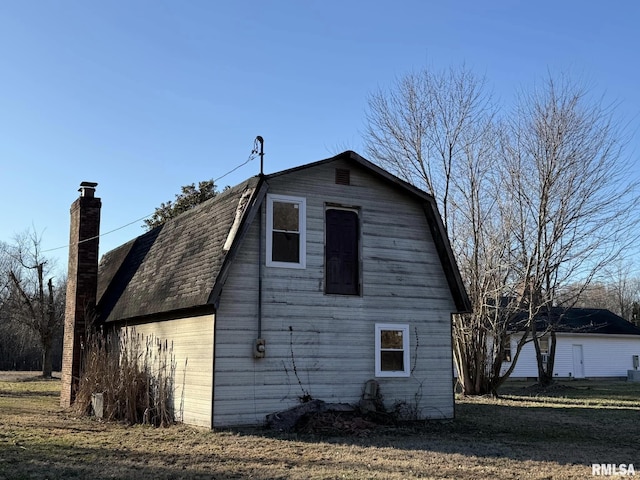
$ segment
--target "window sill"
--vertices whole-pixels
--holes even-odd
[[[266,262],[266,267],[282,268],[291,269],[306,269],[306,265],[304,264],[299,263],[277,262]]]

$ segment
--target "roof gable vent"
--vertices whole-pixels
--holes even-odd
[[[339,185],[350,185],[350,171],[351,170],[347,169],[336,168],[335,173],[335,183]]]

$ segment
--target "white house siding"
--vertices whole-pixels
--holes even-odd
[[[192,425],[211,427],[212,370],[213,356],[213,332],[214,314],[137,325],[126,329],[144,337],[142,345],[145,345],[146,339],[165,341],[170,348],[175,369],[174,384],[174,404],[177,420]]]
[[[579,374],[574,366],[573,345],[582,345],[584,376],[588,378],[607,377],[627,377],[627,370],[633,369],[632,355],[640,355],[640,336],[628,335],[580,334],[566,334],[558,333],[557,338],[556,353],[554,365],[554,376],[560,378],[575,378]],[[537,377],[537,368],[534,348],[532,343],[527,343],[523,349],[510,378]],[[512,352],[515,352],[516,337],[512,336]]]
[[[420,416],[434,418],[453,417],[451,315],[455,308],[421,205],[357,168],[351,167],[351,186],[335,185],[335,168],[349,168],[346,163],[336,162],[270,179],[270,193],[306,197],[307,252],[305,269],[263,267],[263,313],[261,337],[266,340],[266,357],[253,359],[253,343],[258,334],[257,304],[258,292],[258,218],[252,225],[232,266],[217,312],[214,393],[214,426],[262,423],[266,414],[295,405],[304,394],[330,402],[355,403],[360,399],[365,381],[375,378],[374,345],[375,323],[410,324],[412,375],[408,378],[377,378],[385,402],[389,407],[398,400],[418,405]],[[361,296],[324,295],[324,210],[327,203],[359,207],[360,211],[363,291]]]

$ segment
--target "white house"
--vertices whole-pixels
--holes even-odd
[[[557,378],[626,378],[628,370],[640,368],[637,362],[640,355],[640,328],[605,309],[578,308],[564,309],[554,307],[550,313],[551,320],[539,320],[538,330],[542,332],[548,323],[556,324],[556,350],[553,375]],[[523,348],[510,378],[537,378],[538,372],[533,342],[529,342]],[[544,359],[548,354],[549,342],[548,337],[543,337],[540,343]],[[518,334],[513,334],[510,339],[511,351],[515,352]],[[508,368],[509,363],[505,362],[504,369]]]

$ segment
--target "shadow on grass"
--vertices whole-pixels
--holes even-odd
[[[590,408],[584,405],[561,407],[501,405],[497,403],[464,403],[456,406],[456,420],[428,421],[398,428],[381,427],[366,437],[287,434],[264,430],[237,429],[233,431],[246,435],[255,435],[313,443],[326,442],[346,445],[381,448],[388,447],[410,451],[436,452],[449,454],[455,453],[470,457],[507,458],[519,461],[525,460],[551,462],[566,465],[580,464],[590,467],[592,463],[640,463],[640,455],[636,446],[640,444],[640,429],[636,428],[640,409],[613,407]]]
[[[60,393],[56,391],[35,391],[13,390],[2,390],[0,393],[0,397],[18,398],[41,397],[59,397]]]
[[[551,462],[587,474],[592,463],[639,463],[637,446],[640,441],[640,432],[630,423],[638,414],[638,410],[531,407],[495,404],[465,403],[457,406],[457,419],[448,421],[431,421],[397,428],[381,427],[364,437],[344,436],[320,436],[308,434],[285,434],[257,428],[242,428],[211,432],[175,427],[160,431],[152,428],[114,431],[112,437],[121,441],[99,441],[89,446],[78,445],[91,433],[92,422],[69,425],[72,436],[52,436],[43,441],[13,441],[11,434],[0,429],[0,478],[98,479],[115,478],[155,479],[254,478],[305,478],[305,472],[318,471],[312,478],[337,478],[341,472],[349,472],[347,478],[373,478],[369,473],[375,461],[375,478],[412,478],[411,471],[398,472],[398,462],[402,461],[424,471],[429,468],[448,469],[481,465],[504,470],[522,468],[523,462]],[[481,478],[476,474],[451,471],[442,476],[461,478]],[[129,434],[137,435],[135,443],[128,440]],[[578,478],[577,474],[567,474],[561,478]]]
[[[283,433],[257,428],[239,428],[211,432],[178,426],[167,429],[129,429],[86,419],[76,419],[68,412],[60,412],[50,398],[58,393],[25,390],[14,393],[18,406],[33,416],[20,419],[20,427],[0,426],[0,479],[45,478],[53,479],[108,478],[164,479],[247,478],[337,478],[347,471],[347,478],[413,478],[416,470],[448,478],[517,478],[508,472],[531,467],[531,462],[542,462],[549,468],[566,468],[560,478],[589,477],[591,463],[639,464],[640,429],[636,427],[640,408],[594,407],[556,403],[549,405],[531,398],[505,401],[463,400],[456,405],[456,420],[421,422],[400,427],[381,427],[364,432],[362,436]],[[30,401],[38,396],[47,397],[48,413]],[[490,474],[473,468],[492,468]]]
[[[396,428],[382,427],[364,437],[342,436],[320,436],[308,434],[285,434],[257,428],[240,428],[212,432],[175,427],[160,432],[156,429],[115,432],[114,436],[124,441],[82,446],[69,439],[52,438],[42,443],[14,443],[0,431],[0,478],[99,479],[113,478],[162,479],[178,478],[193,479],[216,478],[305,478],[305,472],[316,472],[313,478],[337,478],[341,472],[348,472],[347,478],[374,478],[371,474],[375,465],[375,478],[410,478],[417,476],[397,469],[412,463],[416,469],[438,468],[438,475],[460,478],[482,478],[476,473],[464,473],[464,467],[482,465],[504,470],[522,468],[529,461],[565,465],[572,473],[558,475],[563,478],[580,478],[576,471],[588,477],[592,463],[639,463],[637,446],[640,441],[640,433],[628,422],[638,415],[638,410],[533,407],[493,404],[465,403],[458,406],[456,419],[451,421],[432,421]],[[148,442],[145,446],[125,441],[129,433],[139,435],[139,442]],[[75,432],[81,436],[92,435],[87,424],[86,430]],[[194,442],[192,448],[184,440]],[[463,468],[457,475],[454,468]],[[208,449],[197,448],[208,444]]]
[[[11,382],[15,383],[34,382],[43,382],[55,381],[59,382],[61,380],[61,376],[59,372],[53,373],[51,377],[44,377],[41,373],[30,371],[32,372],[16,371],[0,371],[0,382]]]
[[[180,460],[176,459],[177,455],[162,455],[162,458],[150,458],[130,451],[106,448],[85,448],[69,446],[29,447],[17,446],[5,447],[0,444],[0,478],[14,480],[39,478],[58,479],[139,479],[157,480],[186,478],[191,479],[211,479],[244,478],[243,472],[229,466],[237,459],[229,458],[217,463],[210,458],[203,458],[187,453],[180,454]],[[247,471],[247,478],[252,473]]]

